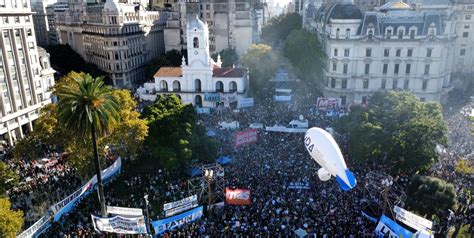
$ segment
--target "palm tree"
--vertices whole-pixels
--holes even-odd
[[[110,131],[113,125],[120,120],[119,111],[120,107],[118,101],[112,94],[112,90],[109,86],[105,86],[102,78],[94,78],[88,74],[80,73],[75,76],[73,82],[69,84],[60,86],[57,91],[58,101],[58,117],[60,124],[64,126],[67,130],[73,131],[84,138],[90,138],[89,135],[91,135],[93,150],[93,154],[95,161],[95,167],[97,178],[99,193],[99,201],[101,205],[101,210],[102,216],[106,216],[105,207],[105,200],[102,179],[100,171],[101,171],[97,147],[97,135],[103,135]]]

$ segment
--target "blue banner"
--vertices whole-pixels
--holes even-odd
[[[219,102],[220,100],[220,94],[218,93],[205,93],[204,98],[205,101]]]
[[[253,107],[254,105],[254,98],[243,98],[238,101],[238,107],[240,108]]]
[[[382,215],[377,226],[375,230],[375,233],[376,237],[398,237],[402,238],[411,237],[413,236],[413,233],[403,227],[399,225],[394,221],[384,215]]]
[[[196,107],[196,113],[199,114],[210,114],[211,112],[210,108],[208,107]]]
[[[151,222],[152,225],[155,231],[155,235],[160,235],[167,231],[173,230],[173,229],[192,222],[201,218],[203,214],[203,207],[201,206],[196,208],[180,214],[175,216],[160,220]]]

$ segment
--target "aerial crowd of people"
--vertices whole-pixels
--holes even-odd
[[[214,211],[197,221],[165,233],[163,237],[230,237],[237,234],[246,237],[292,237],[297,229],[302,229],[312,237],[366,237],[372,235],[376,224],[363,216],[361,210],[365,195],[363,181],[368,169],[356,163],[345,153],[344,157],[348,166],[354,169],[359,185],[349,192],[342,191],[334,180],[323,182],[318,179],[317,172],[319,166],[310,158],[303,145],[303,133],[284,133],[259,131],[258,142],[234,149],[232,142],[232,130],[220,129],[218,125],[219,121],[238,121],[241,128],[246,128],[252,123],[258,122],[270,126],[277,124],[286,124],[302,115],[309,120],[309,125],[324,128],[331,127],[335,117],[314,109],[314,103],[301,103],[297,104],[277,103],[270,99],[254,106],[236,111],[229,109],[221,109],[199,116],[199,122],[209,130],[214,131],[216,139],[220,142],[219,154],[231,157],[233,162],[225,166],[225,187],[251,189],[252,204],[244,206],[227,205],[221,210]],[[21,185],[9,193],[14,208],[25,211],[26,227],[34,222],[50,204],[59,201],[80,187],[83,183],[74,169],[63,162],[59,153],[52,152],[45,158],[49,159],[39,166],[36,161],[30,162],[12,163],[12,168],[21,175]],[[182,171],[161,169],[151,172],[136,173],[132,175],[127,175],[127,169],[132,168],[137,161],[125,161],[123,173],[105,188],[107,205],[127,207],[146,208],[144,195],[148,193],[150,216],[151,220],[163,219],[161,208],[164,203],[179,200],[188,196],[187,176]],[[458,175],[453,171],[456,161],[472,153],[473,144],[468,121],[462,114],[453,112],[445,114],[449,130],[449,146],[441,153],[440,160],[429,173],[447,180],[456,185],[462,210],[456,212],[450,223],[474,223],[474,207],[469,196],[461,192],[464,188],[472,188],[472,180]],[[94,192],[78,204],[73,211],[65,215],[45,233],[43,237],[71,237],[100,236],[91,224],[91,214],[97,215],[101,212]],[[292,189],[287,186],[292,182],[309,182],[309,189]],[[338,138],[344,153],[346,148],[343,138]]]

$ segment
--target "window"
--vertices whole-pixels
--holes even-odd
[[[426,64],[424,70],[424,75],[428,75],[430,70],[430,64]]]
[[[224,92],[224,87],[223,82],[219,81],[217,81],[215,85],[216,91],[217,92]]]
[[[428,81],[427,79],[423,79],[422,86],[422,90],[425,91],[426,91],[427,87]]]
[[[336,39],[338,39],[339,38],[340,30],[338,27],[336,30]]]
[[[464,25],[464,29],[470,29],[470,25]]]
[[[369,30],[368,33],[368,38],[371,40],[373,37],[373,30]]]
[[[388,64],[384,64],[383,67],[383,74],[387,74],[388,68]]]
[[[333,71],[336,72],[337,70],[337,63],[335,62],[333,62]]]
[[[349,39],[351,34],[351,31],[348,27],[346,30],[346,39]]]
[[[471,15],[470,14],[466,14],[465,17],[466,20],[471,20]]]
[[[336,49],[338,48],[334,49],[334,56],[338,56],[338,49]]]
[[[237,92],[237,83],[235,81],[231,81],[229,84],[229,92],[232,93]]]
[[[391,29],[387,29],[387,33],[386,36],[387,34],[387,39],[390,39],[392,35],[392,30]]]
[[[398,39],[402,39],[404,34],[404,33],[403,29],[399,29],[398,32]]]
[[[394,69],[394,73],[396,76],[399,72],[399,68],[400,64],[395,64]]]
[[[411,64],[407,64],[406,67],[406,73],[405,71],[406,75],[409,75],[411,70]]]
[[[371,52],[372,52],[370,48],[367,48],[366,51],[366,57],[371,57]]]
[[[196,37],[194,37],[193,40],[193,47],[195,48],[199,48],[199,39]]]
[[[335,88],[336,82],[335,78],[331,78],[331,88]]]
[[[410,32],[410,39],[414,39],[416,34],[416,29],[411,29]]]
[[[405,79],[404,82],[404,89],[407,90],[408,90],[409,86],[409,79]]]
[[[25,22],[29,23],[30,21],[30,17],[28,16],[25,17]]]
[[[398,88],[398,79],[393,79],[392,84],[392,89],[394,90]]]
[[[206,10],[210,10],[210,4],[207,4],[206,6]]]
[[[365,73],[367,76],[370,72],[370,64],[365,64]]]
[[[340,96],[341,100],[341,104],[344,105],[346,104],[346,96]]]
[[[9,21],[8,17],[3,17],[3,23],[5,24],[9,22]]]
[[[344,51],[344,55],[345,57],[349,57],[350,51],[349,49],[345,49]]]
[[[364,79],[363,82],[363,87],[364,89],[368,89],[369,83],[369,79]]]
[[[382,79],[381,89],[386,89],[386,79]]]
[[[420,97],[420,101],[423,102],[427,101],[426,100],[425,97]]]
[[[460,51],[460,55],[463,56],[465,56],[466,52],[466,49],[461,49]]]
[[[15,23],[19,23],[20,21],[20,17],[19,16],[15,16],[14,20],[15,18]]]
[[[384,49],[384,57],[389,57],[390,53],[390,49]]]
[[[427,49],[426,57],[428,57],[428,58],[432,56],[432,49],[430,48]]]
[[[462,37],[465,38],[467,38],[469,36],[469,32],[463,32],[463,33]]]
[[[397,49],[396,52],[396,57],[400,57],[401,55],[401,49]]]
[[[363,96],[362,99],[362,104],[367,104],[367,96]]]
[[[413,53],[413,49],[408,49],[407,53],[407,57],[412,57]]]
[[[347,74],[348,72],[348,64],[344,64],[343,67],[343,74]]]
[[[342,89],[346,89],[347,87],[347,79],[342,79],[341,89],[342,87]]]

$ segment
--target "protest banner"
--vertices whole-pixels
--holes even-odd
[[[196,113],[199,114],[209,114],[211,113],[211,109],[208,107],[196,107]]]
[[[42,217],[36,222],[26,230],[17,236],[17,238],[28,238],[37,237],[41,234],[47,229],[51,226],[51,218],[49,214],[46,214]]]
[[[233,205],[250,205],[251,203],[250,189],[235,189],[225,188],[225,198],[226,204]]]
[[[395,237],[393,238],[401,237],[399,238],[412,237],[413,235],[414,234],[403,227],[399,225],[394,221],[389,218],[383,214],[382,215],[376,228],[374,234],[378,237]]]
[[[105,232],[121,234],[147,234],[148,232],[146,228],[146,224],[145,221],[144,216],[129,218],[120,216],[108,217],[105,218],[91,215],[93,225],[95,230],[99,232]]]
[[[288,189],[310,189],[310,187],[309,182],[290,182],[288,186]]]
[[[152,225],[154,229],[156,235],[160,235],[167,231],[173,230],[173,229],[192,222],[201,218],[203,214],[203,207],[201,206],[196,208],[195,208],[186,212],[182,213],[178,215],[167,218],[164,219],[151,222]]]
[[[324,98],[320,97],[318,98],[317,99],[316,107],[318,110],[322,110],[335,109],[340,108],[341,106],[342,99],[338,98]]]
[[[229,103],[236,102],[237,100],[237,93],[235,92],[233,93],[220,93],[220,101],[223,102]]]
[[[413,228],[416,230],[431,230],[434,223],[424,218],[395,205],[394,209],[393,209],[396,215],[396,219]]]
[[[205,93],[204,98],[205,101],[217,102],[221,101],[220,96],[220,94],[218,93]]]
[[[233,141],[234,147],[240,147],[249,144],[254,143],[258,141],[258,130],[256,129],[250,129],[243,131],[239,132],[235,132],[233,137]]]
[[[197,195],[193,195],[188,197],[181,200],[164,204],[164,208],[163,209],[165,212],[165,216],[168,217],[176,214],[190,209],[198,206]]]
[[[118,207],[115,206],[106,206],[106,212],[109,214],[120,215],[128,217],[141,216],[143,216],[143,210],[139,208]]]
[[[238,100],[238,108],[242,108],[253,107],[254,105],[254,98],[243,98]]]

